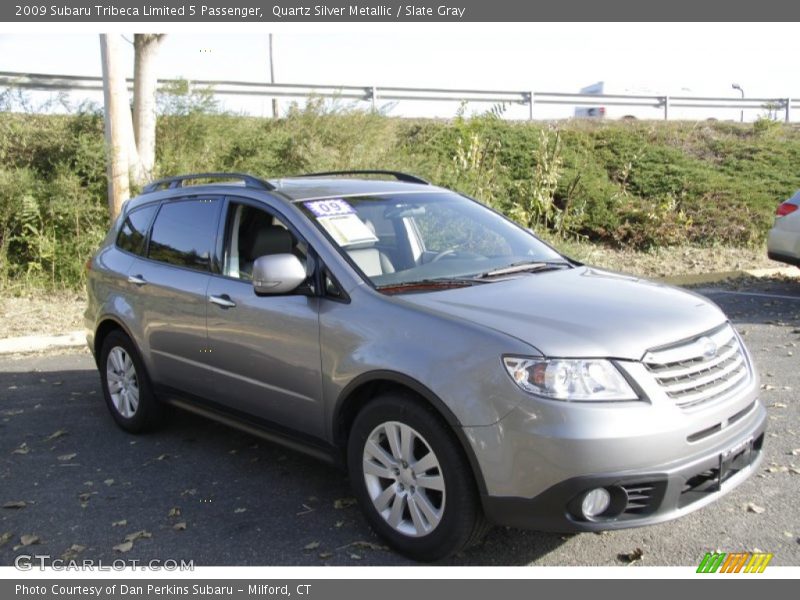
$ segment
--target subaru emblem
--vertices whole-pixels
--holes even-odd
[[[701,350],[703,358],[709,359],[714,358],[717,354],[717,344],[711,339],[707,337],[703,337],[698,340]]]

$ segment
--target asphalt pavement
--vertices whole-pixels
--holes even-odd
[[[89,353],[82,350],[0,358],[0,510],[0,565],[10,565],[20,553],[110,562],[117,559],[194,561],[195,565],[398,565],[411,562],[385,548],[371,532],[354,503],[344,474],[311,458],[189,414],[179,413],[169,426],[154,433],[133,437],[115,426],[103,402],[97,370]],[[718,502],[678,520],[650,527],[597,534],[561,535],[495,527],[483,544],[444,562],[459,565],[627,565],[697,565],[706,551],[760,551],[774,553],[772,565],[800,565],[800,418],[795,389],[800,391],[800,280],[715,285],[698,290],[721,305],[742,333],[762,376],[762,398],[769,411],[766,456],[760,472]]]

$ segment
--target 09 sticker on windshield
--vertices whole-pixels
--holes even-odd
[[[303,203],[305,207],[315,216],[317,221],[334,240],[339,246],[350,246],[364,244],[370,244],[378,241],[377,237],[367,224],[359,218],[353,207],[343,200],[330,199]]]
[[[327,217],[348,214],[354,214],[355,210],[348,203],[343,200],[337,199],[329,199],[307,202],[303,205],[317,217]]]

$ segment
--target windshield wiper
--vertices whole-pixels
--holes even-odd
[[[562,261],[524,261],[478,274],[473,277],[476,279],[482,279],[497,276],[527,272],[538,272],[566,267],[570,266],[568,262]]]
[[[430,288],[453,288],[464,287],[487,282],[477,281],[471,278],[432,278],[394,283],[380,285],[376,286],[376,289],[383,292],[408,291],[415,288],[421,289]]]
[[[489,278],[502,275],[526,272],[538,272],[572,266],[567,261],[523,261],[503,267],[474,275],[462,277],[456,277],[430,278],[379,285],[375,286],[378,291],[391,293],[409,291],[416,289],[443,289],[464,287],[473,285],[490,283]]]

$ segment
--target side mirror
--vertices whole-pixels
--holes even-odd
[[[299,259],[291,253],[261,256],[255,260],[252,271],[253,287],[256,294],[285,294],[293,291],[305,281],[307,277],[305,268]]]

